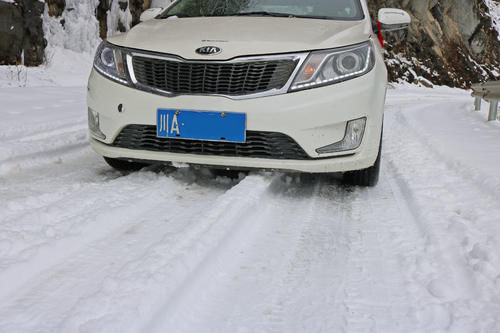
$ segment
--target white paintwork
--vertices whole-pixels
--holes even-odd
[[[387,79],[387,74],[380,45],[373,33],[366,3],[362,0],[365,20],[357,21],[339,21],[312,19],[263,17],[216,17],[151,20],[140,24],[127,33],[110,39],[111,43],[122,46],[176,55],[188,59],[226,60],[239,56],[274,54],[340,47],[370,40],[376,49],[374,69],[364,76],[333,85],[297,92],[265,97],[238,100],[220,96],[188,96],[166,97],[137,90],[114,82],[93,71],[89,79],[88,106],[100,113],[101,129],[106,136],[106,140],[91,139],[92,148],[102,155],[115,158],[130,158],[225,166],[290,170],[309,172],[341,172],[366,168],[372,166],[378,153],[381,131]],[[310,157],[319,159],[305,161],[244,158],[180,154],[123,149],[109,146],[124,127],[130,124],[141,124],[156,125],[156,112],[157,108],[175,108],[187,110],[225,111],[246,113],[247,117],[247,130],[280,132],[292,137]],[[366,131],[361,146],[353,151],[319,155],[315,149],[340,141],[344,137],[347,121],[367,117]],[[196,54],[194,50],[205,45],[221,46],[223,53],[209,57]],[[120,114],[117,110],[118,104],[123,104],[125,111]]]
[[[146,10],[141,14],[140,19],[140,21],[143,22],[153,19],[163,11],[163,8],[151,8]]]
[[[378,20],[382,25],[384,30],[398,30],[402,29],[407,28],[411,21],[411,17],[406,11],[398,9],[392,8],[381,8],[378,13]]]
[[[194,53],[199,46],[217,46],[223,50],[220,54],[210,56],[210,60],[224,60],[246,55],[274,54],[339,47],[366,41],[372,33],[371,25],[368,20],[358,21],[336,21],[312,19],[267,17],[197,17],[193,18],[174,18],[149,20],[134,27],[127,33],[112,37],[108,41],[116,45],[133,48],[177,55],[187,59],[204,59],[208,57]]]

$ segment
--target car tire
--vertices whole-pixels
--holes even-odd
[[[120,171],[137,171],[147,166],[148,166],[148,164],[136,162],[107,157],[104,157],[104,159],[107,163],[109,165],[113,168]]]
[[[345,184],[352,185],[367,187],[373,187],[377,185],[379,179],[381,159],[382,147],[382,139],[381,137],[378,154],[374,165],[368,168],[360,170],[346,172],[343,177],[343,181]]]

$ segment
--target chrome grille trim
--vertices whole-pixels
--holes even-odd
[[[293,80],[309,53],[300,53],[277,55],[262,56],[240,57],[225,61],[191,60],[186,60],[178,57],[167,55],[161,55],[138,52],[127,53],[126,60],[128,73],[132,83],[135,88],[152,93],[169,97],[173,97],[181,95],[216,96],[220,96],[232,99],[246,99],[283,94],[288,92]],[[294,61],[295,67],[289,76],[285,84],[280,89],[276,88],[257,92],[238,95],[215,93],[190,93],[186,92],[178,93],[174,93],[146,85],[140,82],[137,78],[136,72],[134,68],[134,57],[148,58],[153,59],[180,63],[192,65],[236,65],[246,63],[271,62],[283,60]]]

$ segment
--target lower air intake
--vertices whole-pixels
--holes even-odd
[[[113,143],[113,146],[122,148],[163,152],[192,154],[237,157],[245,157],[275,159],[290,160],[306,160],[311,159],[299,145],[291,138],[285,134],[270,132],[247,131],[245,143],[216,142],[179,139],[160,138],[156,136],[156,126],[152,125],[127,125],[120,133]]]

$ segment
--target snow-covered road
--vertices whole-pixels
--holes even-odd
[[[204,169],[153,167],[125,175],[110,169],[87,145],[85,87],[0,88],[0,322],[0,332],[331,332],[500,332],[500,125],[484,121],[486,111],[474,113],[469,93],[445,88],[427,89],[400,85],[388,92],[381,180],[377,188],[344,187],[337,178],[255,172],[233,179]]]

